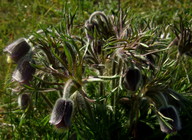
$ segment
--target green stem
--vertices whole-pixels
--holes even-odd
[[[104,94],[104,83],[102,82],[100,82],[100,96],[103,96]],[[101,68],[100,72],[100,76],[103,76],[103,70]]]
[[[115,75],[116,71],[116,66],[115,57],[114,60],[112,64],[112,75]],[[115,105],[116,95],[115,93],[114,93],[111,99],[111,105],[114,106]],[[113,79],[112,82],[112,89],[114,89],[116,84],[116,79]]]
[[[42,93],[40,93],[40,94],[44,100],[51,109],[53,108],[53,105],[51,101]]]
[[[64,87],[63,93],[63,97],[64,99],[68,99],[70,95],[71,89],[74,85],[74,83],[72,79],[69,79],[66,83]]]

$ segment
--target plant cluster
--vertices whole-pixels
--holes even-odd
[[[120,8],[117,13],[108,16],[104,12],[98,11],[92,13],[84,25],[85,36],[81,37],[73,33],[73,14],[69,23],[50,28],[43,28],[31,36],[27,39],[22,38],[17,40],[5,48],[4,51],[9,53],[8,62],[12,61],[18,65],[12,75],[13,80],[19,83],[15,89],[19,97],[18,101],[21,108],[27,112],[33,110],[31,94],[35,92],[41,94],[48,107],[53,108],[49,122],[59,129],[71,129],[71,136],[78,137],[84,139],[117,139],[132,138],[136,139],[147,138],[153,138],[152,134],[158,126],[163,133],[175,133],[182,129],[182,125],[179,112],[181,112],[188,100],[175,90],[172,84],[177,81],[191,82],[187,74],[187,68],[183,66],[184,78],[179,75],[177,70],[185,63],[186,58],[191,56],[192,39],[191,38],[192,32],[191,23],[185,24],[185,20],[180,18],[179,22],[165,27],[146,22],[146,24],[142,23],[135,27],[130,19],[128,19],[128,11],[122,11]]]

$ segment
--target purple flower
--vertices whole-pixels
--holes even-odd
[[[73,102],[70,100],[65,100],[61,98],[57,100],[53,109],[50,120],[49,122],[54,125],[58,128],[68,128],[70,126],[71,122],[70,122],[73,110]]]
[[[172,133],[177,131],[181,129],[181,124],[179,116],[177,111],[174,106],[171,106],[171,105],[167,107],[163,107],[159,109],[159,111],[163,116],[171,119],[172,120],[168,120],[168,121],[164,119],[167,123],[166,125],[165,123],[160,117],[159,120],[160,128],[162,132],[168,133]]]
[[[25,93],[24,93],[20,95],[19,94],[18,103],[20,108],[24,110],[28,107],[29,107],[31,103],[31,99],[29,94]]]
[[[135,68],[129,68],[126,72],[124,79],[124,84],[127,89],[132,91],[136,91],[138,88],[141,82],[141,79],[142,77],[140,72],[141,71]]]
[[[17,63],[20,59],[28,53],[30,49],[30,45],[28,44],[24,38],[21,38],[17,40],[12,43],[5,48],[4,51],[5,52],[9,53],[10,56],[13,61]]]
[[[28,56],[23,57],[18,63],[18,66],[17,67],[13,73],[12,77],[13,79],[14,80],[20,83],[23,83],[29,85],[29,83],[32,79],[36,69],[33,67],[32,67],[30,63],[34,63],[33,59],[32,61]]]

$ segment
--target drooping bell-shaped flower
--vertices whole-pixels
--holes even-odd
[[[49,122],[54,125],[58,128],[68,128],[70,126],[71,122],[71,118],[73,110],[73,102],[70,100],[66,100],[61,98],[57,100],[54,107],[52,111],[51,117]]]
[[[138,88],[141,82],[141,80],[142,76],[140,70],[136,68],[129,68],[126,72],[124,79],[124,84],[127,89],[132,91],[136,91]]]
[[[174,106],[168,105],[170,106],[160,108],[159,111],[164,117],[169,118],[169,120],[164,119],[164,122],[163,120],[159,118],[159,122],[161,131],[165,133],[172,133],[177,131],[181,129],[181,124],[179,116],[177,111]],[[167,124],[165,122],[166,120]]]
[[[17,40],[12,43],[5,48],[4,51],[5,52],[9,53],[10,56],[12,60],[16,63],[24,56],[28,53],[30,49],[30,45],[26,42],[25,38],[21,38]]]
[[[29,94],[25,93],[24,93],[20,95],[19,94],[18,100],[18,104],[21,109],[24,110],[30,106],[31,104],[31,98]]]
[[[26,56],[22,58],[18,63],[18,65],[13,73],[12,77],[13,79],[14,80],[20,83],[26,84],[29,85],[29,83],[32,79],[36,69],[30,65],[32,64],[30,63],[36,63],[28,56]]]

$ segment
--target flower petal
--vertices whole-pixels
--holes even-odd
[[[127,89],[133,91],[137,90],[138,87],[141,81],[141,74],[139,70],[134,68],[129,68],[126,72],[126,74],[124,80],[124,84]]]
[[[30,94],[24,93],[20,95],[19,94],[18,103],[21,109],[25,110],[30,104],[31,100],[30,96],[28,95]]]
[[[159,121],[161,131],[167,133],[171,133],[177,131],[181,129],[181,124],[179,116],[177,111],[174,106],[170,106],[166,107],[163,107],[159,109],[159,112],[164,116],[173,120],[169,120],[167,121],[171,128],[169,128],[160,118]]]
[[[4,52],[8,52],[10,55],[10,56],[14,62],[15,60],[16,64],[20,59],[28,53],[30,49],[30,45],[26,42],[25,38],[21,38],[15,41],[9,45],[4,49]]]
[[[49,122],[54,125],[56,125],[60,123],[61,122],[64,115],[65,107],[65,102],[67,102],[63,99],[58,99],[56,102],[52,112],[51,117]]]
[[[14,80],[19,82],[22,83],[28,84],[30,80],[31,82],[33,75],[34,74],[36,69],[30,65],[30,62],[34,63],[34,61],[32,60],[29,59],[31,58],[23,57],[18,63],[18,65],[14,72],[13,73],[12,77],[13,79]]]
[[[70,120],[72,115],[73,108],[73,104],[72,101],[68,100],[67,99],[65,106],[64,118],[63,118],[66,126],[70,126],[71,122],[70,124]]]

